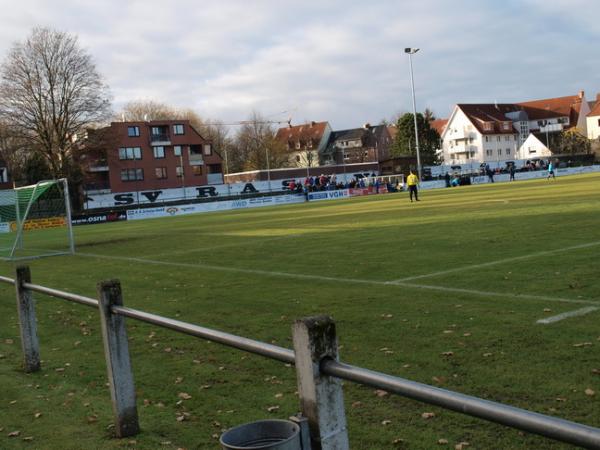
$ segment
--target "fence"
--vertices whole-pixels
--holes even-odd
[[[331,318],[322,316],[296,320],[293,326],[293,350],[129,308],[124,306],[119,280],[112,280],[98,283],[98,300],[49,288],[31,283],[30,269],[26,266],[17,267],[15,279],[0,276],[0,282],[15,285],[25,372],[41,370],[33,291],[99,309],[103,341],[117,438],[138,434],[139,429],[134,382],[130,360],[125,322],[126,317],[295,365],[302,413],[308,419],[313,448],[325,450],[344,450],[349,448],[341,379],[380,389],[419,401],[585,448],[600,449],[600,429],[438,388],[339,362],[335,324]]]

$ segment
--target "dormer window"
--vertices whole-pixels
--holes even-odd
[[[494,122],[484,122],[484,124],[483,126],[485,131],[493,131],[494,128],[493,123]]]

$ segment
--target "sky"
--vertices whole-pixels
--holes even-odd
[[[584,89],[588,102],[600,91],[600,2],[596,0],[470,0],[370,1],[180,0],[19,0],[0,0],[3,21],[0,30],[0,60],[4,60],[13,43],[25,40],[34,26],[44,26],[77,35],[81,46],[91,55],[110,89],[116,113],[129,101],[154,100],[177,108],[192,108],[205,119],[233,123],[248,119],[254,111],[271,121],[328,121],[335,131],[393,119],[399,114],[412,111],[410,68],[406,47],[420,48],[412,58],[417,112],[429,108],[440,118],[448,118],[455,103],[504,103],[573,95]]]

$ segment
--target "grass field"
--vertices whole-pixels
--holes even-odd
[[[406,193],[298,205],[79,227],[75,229],[77,255],[31,261],[32,282],[93,297],[98,280],[120,278],[123,288],[125,305],[290,348],[293,319],[316,314],[331,314],[337,322],[341,361],[413,380],[600,427],[600,310],[543,324],[536,322],[600,304],[600,174],[426,191],[419,203],[409,203]],[[142,434],[132,439],[111,439],[111,412],[97,311],[40,295],[36,296],[43,371],[26,376],[20,369],[20,349],[13,287],[0,283],[0,449],[178,449],[217,449],[220,432],[234,425],[265,418],[284,418],[299,411],[294,369],[277,362],[128,320]],[[352,449],[417,449],[450,448],[467,441],[472,449],[556,449],[568,446],[398,397],[376,395],[373,389],[346,383],[344,389]],[[0,262],[0,275],[13,277],[14,267]],[[423,412],[436,414],[424,420]],[[192,397],[181,401],[181,392]]]

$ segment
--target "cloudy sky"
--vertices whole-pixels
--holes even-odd
[[[290,116],[295,124],[308,120],[329,121],[334,129],[357,128],[366,122],[375,123],[412,110],[409,66],[404,47],[417,47],[422,50],[413,57],[417,110],[432,109],[438,117],[447,117],[455,103],[521,101],[570,95],[584,90],[589,101],[600,91],[600,2],[596,0],[433,0],[407,1],[305,0],[301,2],[266,0],[86,0],[0,0],[3,21],[0,30],[0,56],[3,60],[13,42],[24,40],[34,26],[48,26],[77,35],[111,88],[115,111],[131,100],[155,100],[179,107],[190,107],[206,118],[232,122],[247,119],[254,110],[273,120],[285,120]]]

